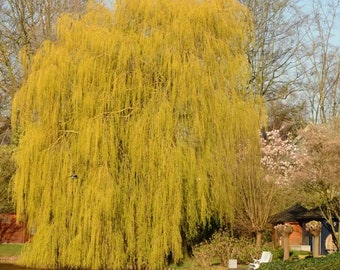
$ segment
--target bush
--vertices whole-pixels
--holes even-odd
[[[206,241],[194,246],[193,249],[193,255],[195,259],[195,261],[201,266],[205,266],[203,267],[210,266],[212,263],[212,261],[215,253],[210,243]]]
[[[334,254],[328,255],[326,257],[314,258],[310,258],[301,260],[293,261],[274,261],[270,263],[266,264],[262,264],[260,268],[262,270],[336,270],[340,269],[340,256],[339,252]]]
[[[275,246],[271,243],[266,243],[262,248],[262,250],[269,251],[273,254],[272,260],[283,260],[284,255],[284,251],[282,247],[273,247]]]
[[[208,266],[212,264],[214,258],[218,258],[223,266],[228,266],[228,259],[237,259],[240,264],[246,264],[252,261],[256,258],[261,254],[261,250],[255,246],[255,242],[247,238],[236,238],[230,237],[228,232],[221,230],[214,234],[213,234],[212,238],[205,242],[193,247],[193,254],[196,261],[200,266]]]

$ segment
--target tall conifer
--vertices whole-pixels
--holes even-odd
[[[88,13],[77,19],[67,15],[61,18],[58,25],[58,37],[56,42],[45,42],[34,58],[27,81],[16,95],[13,106],[13,124],[20,135],[16,160],[18,168],[14,180],[14,187],[18,213],[35,232],[31,242],[25,246],[21,261],[24,265],[38,267],[111,268],[142,267],[159,268],[165,266],[165,257],[171,253],[175,261],[183,259],[183,242],[196,236],[198,226],[203,225],[213,216],[224,222],[233,222],[237,173],[242,145],[251,145],[255,152],[259,151],[259,103],[245,91],[249,70],[245,52],[251,31],[247,10],[234,0],[127,0],[118,2],[112,12],[100,6],[90,6]],[[254,171],[248,163],[244,170]]]

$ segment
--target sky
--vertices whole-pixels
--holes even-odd
[[[334,35],[332,39],[332,44],[335,45],[340,48],[340,11],[339,14],[338,18],[337,23],[334,29]]]
[[[340,50],[340,3],[336,11],[336,15],[334,27],[332,30],[332,34],[331,43],[335,46],[337,46]],[[308,13],[308,10],[311,10],[312,4],[311,6],[312,0],[298,0],[300,6],[302,6],[304,12]],[[335,2],[338,0],[318,0],[325,6],[333,2]]]

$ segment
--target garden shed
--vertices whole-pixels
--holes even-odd
[[[300,250],[309,251],[313,250],[313,245],[312,236],[306,229],[306,223],[307,223],[313,220],[320,221],[322,225],[320,239],[320,249],[321,255],[325,255],[330,253],[334,251],[334,247],[331,228],[330,226],[322,214],[319,207],[310,210],[304,207],[299,204],[297,204],[271,217],[270,223],[274,226],[281,224],[289,223],[293,228],[293,233],[290,235],[289,240],[290,248],[293,250]],[[276,235],[276,231],[273,229],[273,238],[276,243],[281,244],[281,239]],[[336,228],[338,228],[338,221],[333,221]]]

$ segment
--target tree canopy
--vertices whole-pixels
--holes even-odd
[[[79,19],[66,14],[59,21],[56,42],[46,41],[38,51],[31,63],[29,76],[14,98],[12,120],[19,142],[15,158],[17,165],[14,183],[17,212],[35,232],[33,239],[25,248],[21,260],[22,265],[38,267],[125,268],[163,267],[169,254],[178,262],[183,256],[183,244],[196,236],[198,228],[214,217],[223,222],[233,222],[236,196],[235,183],[242,180],[240,176],[248,179],[259,167],[259,131],[263,112],[261,101],[247,92],[246,87],[249,76],[249,66],[245,51],[249,43],[252,29],[247,10],[234,0],[187,1],[149,0],[118,1],[113,11],[94,5]],[[243,149],[252,149],[247,154]]]

